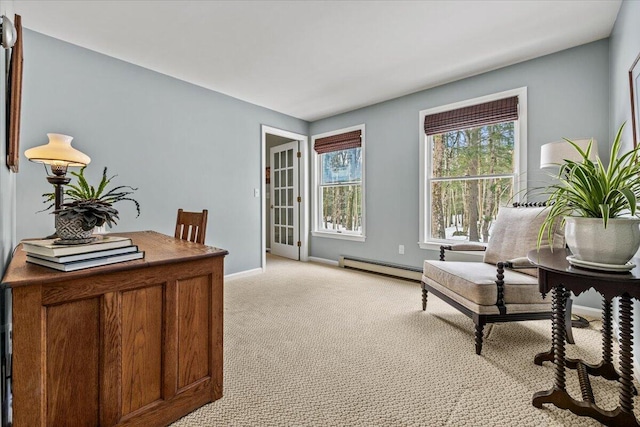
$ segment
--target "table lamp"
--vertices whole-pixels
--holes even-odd
[[[54,202],[55,210],[60,209],[63,201],[63,185],[70,183],[70,178],[66,176],[68,166],[77,167],[83,167],[90,163],[90,157],[71,146],[72,136],[50,133],[46,135],[50,138],[48,144],[43,145],[32,148],[25,151],[25,155],[30,161],[44,164],[46,169],[46,165],[50,165],[50,173],[48,172],[47,181],[53,185],[55,189],[55,197]],[[55,233],[54,235],[49,237],[55,237]]]
[[[540,168],[558,167],[567,160],[578,162],[583,159],[579,152],[566,140],[546,143],[541,147]],[[590,142],[592,141],[592,148],[588,160],[595,161],[598,152],[597,145],[597,141],[594,139],[577,139],[571,141],[581,148],[584,152],[586,150]]]

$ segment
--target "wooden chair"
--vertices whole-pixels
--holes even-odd
[[[431,260],[424,260],[422,283],[422,309],[426,310],[428,291],[432,293],[472,319],[475,324],[475,344],[476,354],[481,354],[483,339],[483,327],[488,323],[546,319],[551,319],[551,302],[540,295],[537,277],[538,269],[525,257],[529,251],[536,248],[538,231],[546,216],[543,206],[515,206],[513,207],[501,207],[491,230],[491,235],[487,246],[476,243],[464,243],[441,246],[439,261]],[[483,262],[457,262],[445,261],[445,251],[471,251],[484,251]],[[553,243],[554,247],[564,248],[564,236],[562,228],[557,226]]]
[[[179,208],[177,216],[175,232],[175,238],[203,244],[205,242],[208,212],[206,209],[201,212],[186,212]]]

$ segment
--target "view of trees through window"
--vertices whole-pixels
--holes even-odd
[[[362,151],[359,147],[320,154],[320,193],[322,209],[322,214],[319,229],[341,232],[362,232],[362,192],[361,188],[362,178]]]
[[[490,234],[491,226],[497,214],[499,206],[507,204],[512,197],[514,181],[514,121],[452,131],[432,136],[430,191],[430,234],[432,239],[443,239],[479,242],[487,242]]]

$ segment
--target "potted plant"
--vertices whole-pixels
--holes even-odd
[[[129,201],[135,204],[138,217],[140,213],[140,204],[130,196],[137,188],[121,185],[108,190],[107,187],[115,176],[107,178],[107,167],[104,168],[101,180],[97,187],[89,185],[84,175],[84,167],[78,172],[71,172],[77,179],[77,183],[68,185],[65,191],[65,201],[59,210],[52,211],[56,216],[56,232],[62,241],[71,243],[78,242],[85,242],[91,239],[91,235],[95,227],[100,227],[105,224],[111,227],[116,224],[116,220],[119,219],[118,212],[113,206],[116,202]],[[51,200],[52,194],[45,194]]]
[[[597,268],[599,266],[624,268],[640,247],[640,221],[637,208],[640,197],[640,148],[638,147],[620,155],[621,139],[624,123],[617,132],[611,148],[609,161],[606,168],[598,156],[594,162],[589,159],[592,146],[590,142],[585,151],[572,141],[565,139],[579,152],[581,159],[577,161],[566,160],[561,165],[554,184],[547,187],[545,192],[548,197],[548,210],[546,218],[539,231],[538,240],[539,245],[546,232],[550,242],[553,237],[554,223],[561,218],[565,228],[565,235],[567,243],[573,254],[568,260],[573,264]]]

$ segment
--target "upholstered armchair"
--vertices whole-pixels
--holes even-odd
[[[549,300],[543,298],[539,291],[537,276],[537,268],[529,262],[526,256],[529,251],[536,248],[539,228],[546,216],[543,206],[516,206],[500,208],[496,219],[492,227],[488,244],[464,243],[440,246],[440,260],[424,260],[422,281],[422,308],[426,311],[428,291],[430,292],[471,318],[475,324],[475,342],[476,354],[481,354],[483,342],[483,330],[486,323],[547,319],[551,318],[551,305]],[[484,251],[483,262],[444,261],[447,251]],[[553,247],[564,248],[564,237],[561,227],[557,227],[553,242]],[[542,244],[549,245],[545,238]]]

